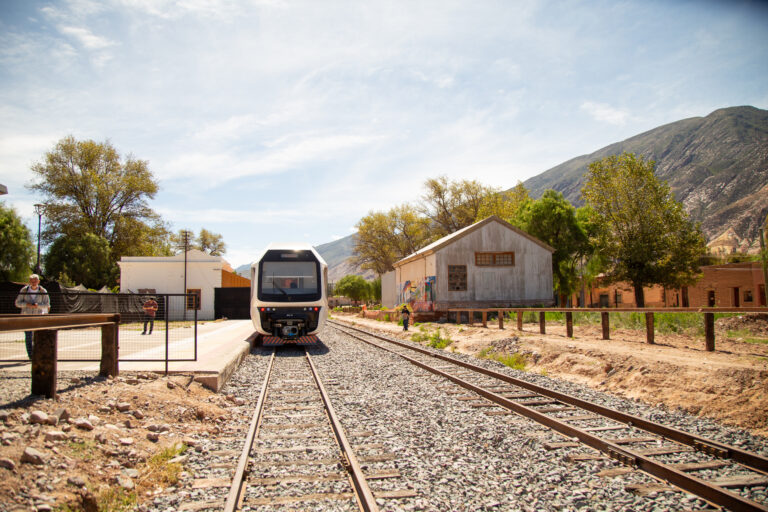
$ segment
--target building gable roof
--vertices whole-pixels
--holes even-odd
[[[424,257],[435,252],[440,249],[493,222],[495,222],[538,245],[546,250],[553,253],[555,251],[552,247],[500,218],[494,215],[476,223],[456,231],[430,244],[398,261],[393,264],[395,268],[411,261]]]

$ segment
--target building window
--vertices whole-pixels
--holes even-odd
[[[201,289],[187,289],[186,304],[186,310],[201,310]]]
[[[744,302],[752,302],[753,300],[752,290],[745,290],[743,293],[743,298]]]
[[[478,266],[515,266],[515,252],[475,252],[475,264]]]
[[[448,287],[449,291],[467,291],[467,265],[448,265]]]

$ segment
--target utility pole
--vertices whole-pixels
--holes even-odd
[[[766,230],[768,230],[768,214],[763,227],[760,228],[758,232],[761,250],[761,256],[763,276],[764,281],[763,286],[763,298],[768,306],[768,252],[766,249],[766,244],[765,240],[766,236]],[[758,294],[759,296],[759,289]]]
[[[41,274],[40,257],[40,250],[41,228],[41,218],[45,211],[45,204],[35,204],[34,207],[35,212],[38,216],[38,229],[37,252],[37,262],[35,268],[35,273],[39,275]]]
[[[184,298],[184,321],[186,321],[187,313],[188,299],[186,295],[187,291],[187,255],[189,248],[189,240],[190,232],[187,230],[182,230],[182,238],[184,253],[184,284],[183,288]]]

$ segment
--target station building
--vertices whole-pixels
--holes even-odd
[[[758,261],[717,265],[701,266],[701,277],[694,285],[680,288],[668,289],[658,286],[644,288],[645,307],[766,307],[766,289],[761,265]],[[572,299],[574,305],[592,307],[636,307],[633,287],[627,283],[615,283],[603,286],[599,280],[585,292],[583,305],[581,295],[576,293]]]
[[[382,306],[390,308],[408,302],[416,312],[446,312],[452,308],[483,308],[546,305],[553,305],[552,247],[495,216],[492,216],[444,237],[395,263],[394,270],[382,275]]]
[[[120,282],[121,292],[169,294],[194,294],[198,300],[188,300],[185,306],[187,310],[197,309],[198,320],[213,320],[216,316],[216,300],[221,301],[221,294],[216,290],[239,288],[248,288],[239,295],[249,296],[250,280],[236,274],[230,265],[220,256],[213,256],[201,251],[193,249],[186,252],[186,289],[184,285],[185,263],[185,256],[183,252],[170,257],[122,257],[118,264],[120,268]]]

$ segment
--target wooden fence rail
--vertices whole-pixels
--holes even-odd
[[[601,313],[602,338],[606,340],[610,339],[610,313],[641,313],[645,314],[646,340],[649,344],[655,343],[655,313],[697,313],[703,315],[705,338],[705,350],[710,351],[715,351],[714,313],[747,313],[752,312],[768,314],[768,307],[741,307],[737,308],[719,307],[713,308],[485,308],[461,308],[449,309],[448,312],[456,314],[456,324],[461,323],[461,313],[467,313],[469,326],[474,324],[474,317],[476,313],[481,313],[483,327],[487,327],[488,313],[496,313],[498,317],[499,329],[504,329],[504,314],[516,312],[518,330],[523,331],[523,314],[526,312],[539,313],[539,330],[541,334],[546,334],[546,322],[545,313],[550,312],[565,312],[566,326],[566,333],[568,337],[573,337],[573,313]]]
[[[101,338],[102,352],[99,376],[117,376],[119,372],[118,363],[118,338],[120,315],[111,313],[102,314],[62,314],[40,315],[0,315],[0,331],[34,331],[33,350],[31,361],[31,393],[35,395],[43,395],[49,398],[56,399],[57,361],[57,342],[59,329],[101,326]]]

